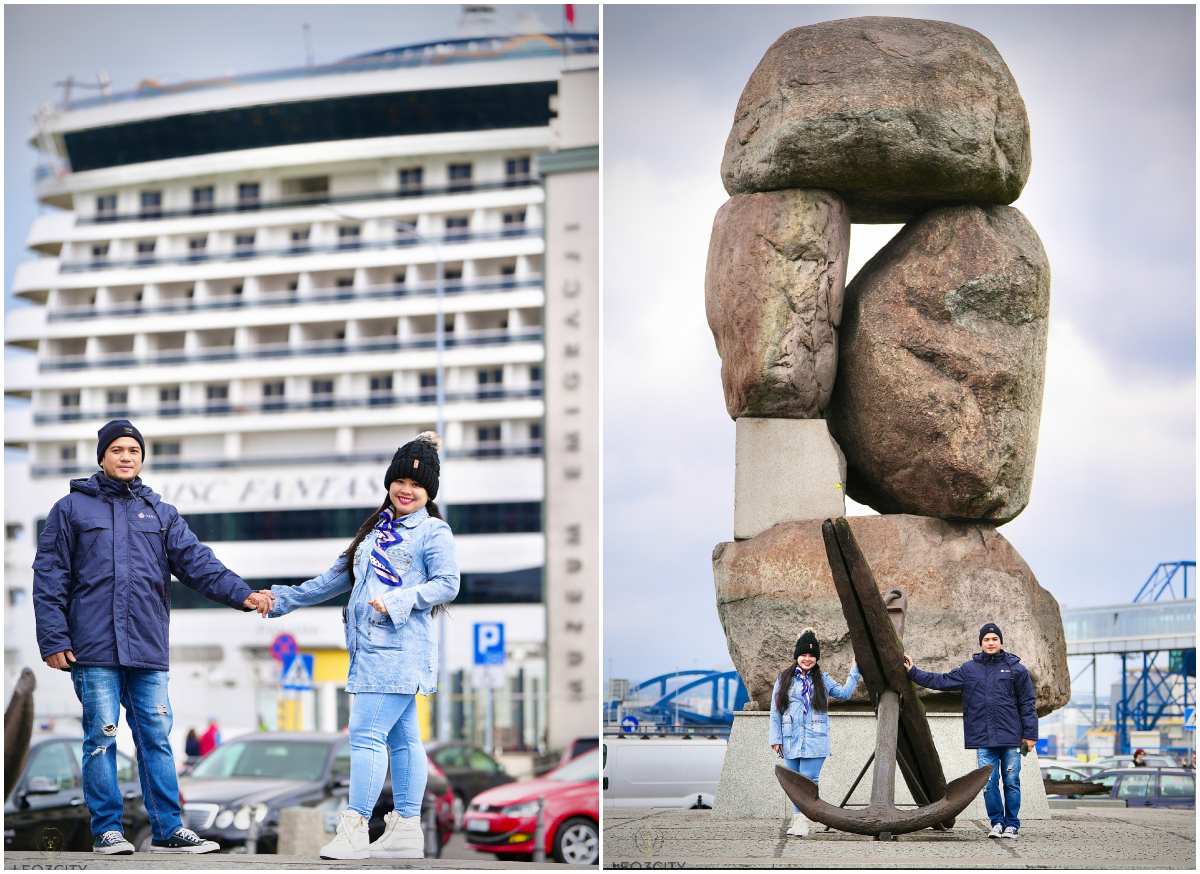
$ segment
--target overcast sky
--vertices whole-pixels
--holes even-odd
[[[44,102],[62,100],[63,88],[53,86],[71,75],[79,82],[96,83],[99,71],[106,71],[115,92],[133,90],[143,78],[168,82],[297,67],[305,65],[304,23],[310,24],[316,64],[381,49],[457,36],[463,15],[462,5],[170,5],[5,5],[4,18],[5,233],[4,275],[6,311],[14,303],[9,292],[17,264],[32,257],[23,245],[38,208],[32,189],[36,152],[27,144],[33,127],[31,115]],[[531,13],[551,31],[563,29],[562,4],[496,6],[496,31],[509,32]],[[598,5],[576,5],[575,30],[595,32],[599,25]],[[75,94],[92,95],[96,91],[76,90]]]
[[[1195,12],[1192,6],[1009,6],[872,6],[606,7],[604,12],[605,656],[613,676],[640,680],[679,668],[731,668],[715,605],[710,553],[716,543],[732,539],[734,425],[724,410],[718,357],[704,314],[704,267],[713,214],[727,198],[719,179],[720,160],[740,90],[768,46],[789,28],[862,14],[942,19],[973,28],[993,41],[1015,77],[1029,112],[1033,169],[1017,207],[1029,218],[1043,240],[1052,268],[1050,338],[1041,431],[1031,503],[1019,518],[1000,529],[1063,606],[1127,603],[1158,562],[1195,558],[1195,166]],[[850,275],[899,227],[854,225],[851,232]],[[1101,684],[1118,676],[1115,656],[1100,671]]]

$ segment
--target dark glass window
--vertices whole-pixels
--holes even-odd
[[[336,281],[336,288],[349,288],[353,287],[354,282],[352,278],[338,278]]]
[[[152,452],[155,457],[173,456],[176,457],[180,455],[180,444],[177,440],[167,442],[154,442],[152,445]]]
[[[179,386],[161,387],[159,393],[161,407],[160,412],[163,416],[177,415],[181,412],[180,408],[181,390]]]
[[[477,372],[477,381],[479,385],[495,384],[499,384],[503,382],[503,372],[502,368],[496,368],[492,369],[482,369]]]
[[[531,382],[536,383],[540,383],[542,379],[542,369],[538,366],[531,366],[529,370],[529,377]]]
[[[406,283],[406,272],[401,272],[394,275],[394,284],[400,285]]]
[[[78,390],[73,392],[68,392],[60,394],[60,403],[62,407],[80,407],[81,394]]]
[[[214,201],[214,188],[210,186],[192,189],[192,211],[198,213],[212,212]]]
[[[448,229],[464,229],[468,227],[468,217],[450,217],[445,220],[445,227]]]
[[[370,376],[370,392],[390,392],[393,388],[393,377],[390,373],[385,375]]]
[[[74,461],[77,457],[77,447],[73,445],[69,446],[60,446],[60,460],[65,461]]]
[[[239,207],[246,207],[258,205],[260,188],[258,183],[241,183],[238,187],[238,193]]]
[[[360,234],[361,230],[359,226],[340,226],[338,229],[339,243],[339,248],[344,249],[350,249],[357,248],[360,243]]]
[[[249,254],[253,249],[255,242],[255,234],[240,234],[235,236],[235,253],[244,255]]]
[[[399,172],[399,184],[402,192],[409,192],[418,191],[422,188],[423,180],[423,168],[415,168],[401,169]]]
[[[107,391],[107,402],[109,407],[123,407],[127,404],[128,396],[128,392],[124,390]]]
[[[472,168],[472,164],[453,164],[448,167],[449,172],[450,186],[451,190],[468,190],[471,188]]]
[[[96,210],[98,217],[109,218],[116,212],[117,195],[113,194],[98,196],[96,199]]]
[[[486,426],[477,428],[477,437],[480,443],[489,443],[501,441],[501,428],[498,424],[494,426]]]
[[[419,376],[420,392],[419,399],[426,402],[435,400],[437,385],[436,373],[421,373]]]
[[[332,407],[334,403],[333,399],[334,385],[332,379],[315,379],[311,381],[311,391],[312,395],[311,406],[317,408]]]
[[[69,159],[74,172],[180,157],[289,144],[434,133],[547,126],[552,116],[548,98],[557,92],[556,82],[539,82],[364,95],[260,105],[208,112],[201,112],[98,127],[63,134]]]
[[[142,241],[137,243],[138,261],[150,260],[155,250],[155,241]]]
[[[284,409],[285,404],[282,399],[285,391],[285,383],[281,381],[263,383],[262,390],[263,397],[270,400],[264,400],[262,408],[266,411],[275,411]]]
[[[162,200],[162,195],[161,191],[143,191],[141,194],[141,214],[144,216],[155,216],[161,214]]]
[[[535,443],[541,440],[542,434],[542,427],[540,423],[534,423],[529,426],[530,441]]]
[[[109,244],[105,243],[103,244],[94,245],[91,250],[93,259],[102,259],[108,256]]]
[[[527,177],[530,173],[531,159],[527,157],[506,160],[506,176],[511,177]]]
[[[515,265],[505,265],[501,267],[501,276],[510,276],[515,275]]]
[[[226,383],[216,385],[207,385],[206,390],[207,404],[206,408],[208,413],[226,413],[230,411],[230,407],[228,403],[229,387]]]
[[[458,595],[453,603],[458,604],[487,603],[538,603],[542,601],[542,567],[536,567],[503,573],[461,573],[460,578],[460,587]]]

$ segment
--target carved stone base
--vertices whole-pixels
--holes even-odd
[[[769,712],[749,711],[736,714],[711,815],[716,819],[789,819],[793,809],[773,773],[780,760],[769,747]],[[837,806],[875,747],[876,721],[873,713],[843,713],[831,712],[831,754],[822,768],[819,785],[821,799]],[[976,751],[963,749],[962,714],[927,713],[947,782],[976,769]],[[1022,800],[1019,816],[1022,821],[1051,818],[1035,751],[1022,758],[1021,784]],[[958,816],[959,828],[966,820],[987,819],[982,793]],[[873,766],[865,774],[849,803],[869,803]],[[903,780],[896,780],[895,800],[898,805],[914,803]]]

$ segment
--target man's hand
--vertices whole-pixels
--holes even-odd
[[[69,669],[68,659],[72,663],[77,661],[72,651],[68,650],[53,654],[44,660],[45,664],[49,667],[54,669],[63,670]]]
[[[1034,751],[1036,748],[1036,740],[1024,739],[1023,743],[1028,745],[1028,751]]]
[[[383,601],[382,596],[368,602],[368,604],[381,614],[388,614],[387,608]]]
[[[244,605],[245,607],[257,611],[264,619],[273,608],[274,600],[268,589],[263,591],[255,592],[246,598]]]
[[[905,653],[904,660],[906,670],[914,668],[913,662],[911,658]]]

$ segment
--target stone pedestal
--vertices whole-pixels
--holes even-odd
[[[711,816],[715,819],[789,819],[793,808],[774,775],[774,766],[782,762],[769,747],[769,711],[746,711],[735,715]],[[873,713],[845,713],[831,712],[831,754],[822,768],[819,784],[820,799],[838,805],[875,747],[877,722]],[[929,713],[928,717],[947,783],[977,768],[975,751],[963,748],[962,714]],[[1021,782],[1022,800],[1019,816],[1022,821],[1051,818],[1035,751],[1022,758]],[[849,803],[868,804],[874,766],[872,762]],[[957,819],[987,819],[982,792]],[[897,776],[895,802],[899,805],[914,803],[903,778]]]
[[[846,460],[823,419],[790,419],[741,417],[736,423],[734,540],[749,539],[775,525],[792,521],[833,518],[845,515]]]
[[[277,855],[288,856],[318,856],[322,847],[329,843],[334,837],[334,831],[327,829],[333,816],[327,816],[327,811],[308,808],[287,808],[280,811],[280,817],[277,850]]]

